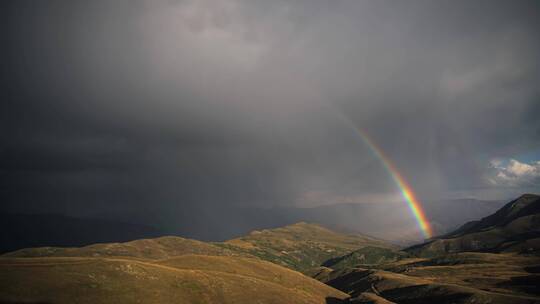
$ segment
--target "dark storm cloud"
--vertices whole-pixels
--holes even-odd
[[[489,181],[491,159],[510,159],[540,149],[540,133],[539,4],[535,1],[185,1],[92,1],[53,1],[35,2],[15,1],[3,5],[2,95],[1,166],[3,208],[7,210],[53,210],[78,214],[121,213],[178,212],[199,206],[234,205],[264,206],[395,200],[395,186],[349,124],[367,131],[389,155],[422,197],[474,196],[485,197],[511,196]],[[527,188],[538,192],[539,185]]]

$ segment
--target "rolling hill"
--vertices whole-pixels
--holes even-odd
[[[103,243],[80,247],[67,248],[51,247],[27,248],[4,254],[3,257],[124,257],[148,259],[162,259],[189,254],[220,256],[233,256],[256,257],[299,271],[304,271],[312,267],[316,267],[328,259],[335,258],[367,246],[373,247],[392,248],[396,247],[380,240],[361,235],[349,235],[336,232],[315,224],[301,223],[295,224],[275,229],[255,231],[246,236],[221,243],[211,243],[171,236],[152,239],[144,239],[121,243]]]
[[[362,235],[350,235],[338,233],[318,225],[302,222],[295,224],[280,228],[259,231],[255,231],[246,236],[228,241],[219,245],[232,250],[241,251],[298,271],[305,271],[313,267],[317,267],[327,260],[347,254],[353,251],[367,246],[387,248],[398,248],[384,241]]]
[[[262,260],[248,258],[188,255],[180,257],[162,260],[139,260],[115,257],[99,258],[0,258],[0,303],[255,303],[327,303],[328,299],[342,300],[348,298],[347,295],[331,287],[296,272]]]
[[[121,243],[103,243],[79,247],[66,248],[56,247],[45,247],[21,249],[16,251],[4,254],[3,257],[124,257],[148,259],[164,259],[187,254],[217,255],[228,256],[249,255],[209,243],[172,236],[150,239],[144,239]]]
[[[534,246],[537,237],[540,197],[533,195],[523,195],[490,216],[467,224],[455,231],[403,251],[387,242],[363,235],[340,233],[316,224],[302,222],[279,228],[254,231],[247,235],[227,241],[210,243],[172,236],[137,240],[121,243],[103,243],[71,248],[46,247],[21,249],[0,256],[0,303],[132,303],[136,302],[173,303],[433,303],[486,303],[503,304],[540,303],[540,259]]]
[[[1,255],[0,260],[0,302],[13,303],[27,302],[68,303],[132,303],[138,300],[145,302],[180,303],[336,303],[347,300],[348,295],[294,270],[304,271],[325,261],[365,247],[379,246],[389,250],[394,247],[380,240],[361,235],[345,235],[314,224],[299,223],[285,227],[253,232],[247,236],[222,243],[209,243],[172,236],[138,240],[121,243],[105,243],[69,248],[47,247],[23,249]]]
[[[340,303],[348,299],[348,295],[296,271],[306,271],[328,260],[362,248],[378,246],[391,251],[395,247],[380,240],[361,235],[349,235],[338,233],[318,225],[305,223],[299,223],[280,228],[253,232],[247,236],[221,243],[211,243],[171,236],[118,243],[103,243],[80,247],[65,248],[51,247],[27,248],[4,254],[0,258],[0,303],[133,303],[139,301],[147,303]]]

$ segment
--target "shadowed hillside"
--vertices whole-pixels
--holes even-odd
[[[525,194],[515,200],[511,201],[495,213],[480,220],[467,223],[455,231],[434,239],[426,243],[414,246],[405,250],[408,252],[420,256],[432,256],[452,252],[476,251],[485,252],[524,252],[532,253],[537,252],[540,248],[540,196],[531,194]]]
[[[354,251],[346,255],[328,260],[323,263],[322,266],[334,269],[341,269],[353,267],[360,265],[368,266],[373,265],[378,265],[393,262],[404,258],[408,256],[406,253],[389,248],[367,246],[363,248]]]
[[[540,303],[540,294],[537,289],[540,284],[540,258],[536,244],[539,225],[540,197],[535,195],[524,195],[507,204],[493,215],[467,224],[455,231],[426,243],[408,248],[405,252],[393,251],[389,249],[364,247],[343,256],[326,261],[322,266],[310,269],[307,273],[311,276],[349,294],[352,302],[361,303]]]
[[[433,259],[406,259],[391,263],[380,265],[378,269],[352,268],[337,270],[327,270],[318,273],[316,278],[351,295],[351,297],[363,303],[371,298],[375,298],[375,303],[385,303],[384,300],[396,303],[540,303],[540,299],[537,289],[540,279],[537,273],[540,259],[536,257],[529,257],[510,254],[464,253]]]

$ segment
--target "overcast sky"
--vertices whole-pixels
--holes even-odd
[[[180,210],[196,206],[311,206],[327,204],[402,201],[394,182],[352,126],[367,132],[384,151],[423,200],[470,197],[485,199],[506,199],[525,192],[540,192],[540,3],[536,1],[252,1],[17,1],[2,3],[2,72],[0,167],[2,211],[51,212],[86,215],[133,210]]]

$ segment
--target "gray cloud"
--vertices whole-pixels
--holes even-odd
[[[38,3],[20,1],[4,4],[6,49],[2,53],[4,92],[1,115],[3,201],[5,210],[53,210],[81,214],[121,212],[127,207],[141,213],[149,208],[166,211],[187,209],[202,205],[292,206],[348,202],[394,201],[398,189],[355,131],[340,116],[370,134],[395,163],[423,199],[460,196],[505,197],[504,191],[486,182],[490,160],[540,152],[540,131],[539,6],[536,1],[271,1],[230,1],[121,1],[109,2],[49,1]]]

